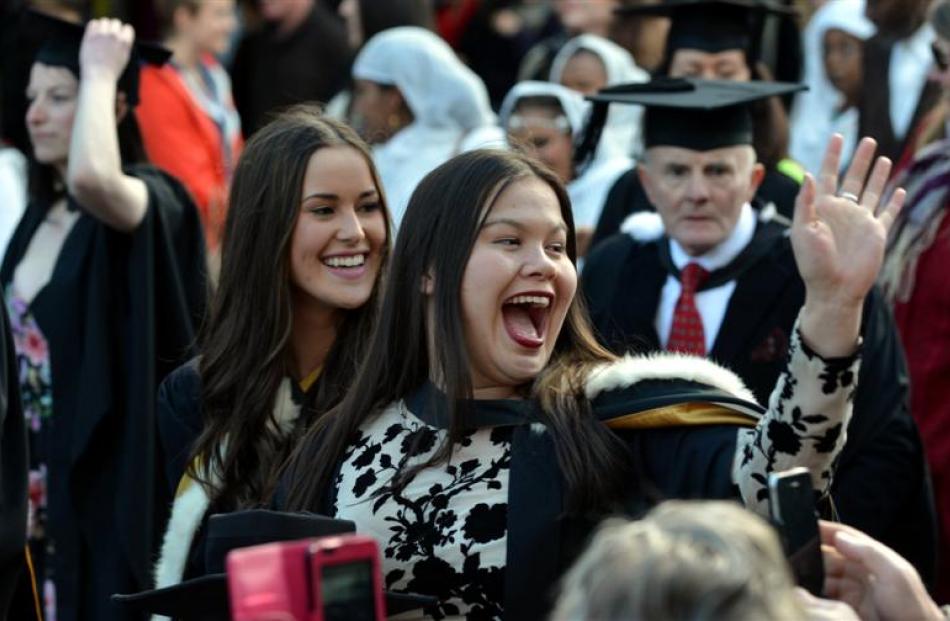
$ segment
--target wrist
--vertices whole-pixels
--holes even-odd
[[[107,86],[115,88],[118,80],[118,75],[109,68],[98,65],[81,66],[81,75],[80,86],[94,87],[101,88]]]
[[[825,300],[816,301],[807,297],[801,312],[799,328],[802,339],[808,347],[823,358],[838,358],[850,356],[856,351],[859,342],[863,305],[843,302],[836,303]]]

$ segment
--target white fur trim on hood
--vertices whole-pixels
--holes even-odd
[[[647,355],[628,355],[616,362],[602,365],[592,370],[585,383],[585,393],[588,399],[593,399],[603,392],[630,387],[639,382],[650,380],[660,380],[679,379],[705,384],[723,391],[735,397],[756,403],[755,397],[735,373],[705,358],[684,354],[664,352],[659,352]]]
[[[210,504],[210,499],[203,485],[192,479],[187,488],[176,496],[173,503],[171,515],[163,538],[160,556],[155,567],[155,589],[162,588],[178,584],[182,581],[194,537]],[[152,615],[151,621],[166,621],[170,618],[160,615]]]
[[[658,213],[651,211],[641,211],[632,214],[625,219],[621,225],[620,231],[628,235],[636,241],[643,243],[654,241],[663,236],[665,232],[662,221]]]
[[[210,499],[203,485],[189,479],[187,487],[177,495],[173,502],[171,515],[163,538],[160,556],[155,567],[155,588],[161,588],[178,584],[182,581],[187,563],[190,549],[196,533],[210,505]],[[275,399],[273,427],[274,422],[282,434],[289,433],[301,409],[293,402],[291,380],[286,378],[279,387]],[[209,479],[215,487],[220,481],[215,472]],[[153,621],[167,617],[153,616]]]

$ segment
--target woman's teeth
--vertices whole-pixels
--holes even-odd
[[[519,295],[512,298],[506,302],[507,304],[528,305],[546,307],[550,305],[550,299],[544,296]]]
[[[357,255],[330,257],[323,260],[323,261],[327,266],[337,268],[355,267],[362,266],[366,260],[366,255],[362,254]]]

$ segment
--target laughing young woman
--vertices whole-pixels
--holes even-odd
[[[365,350],[374,316],[376,291],[389,250],[388,233],[389,221],[378,176],[367,147],[348,126],[321,116],[316,108],[299,107],[284,114],[254,134],[236,167],[224,235],[220,283],[201,339],[199,358],[175,371],[162,385],[159,397],[161,431],[168,481],[179,484],[156,575],[157,586],[164,587],[203,573],[202,547],[192,542],[206,514],[257,506],[266,495],[272,469],[286,457],[293,436],[341,400]]]
[[[768,410],[757,407],[736,376],[710,362],[682,356],[619,359],[597,345],[576,287],[574,227],[568,198],[556,176],[529,158],[509,152],[475,151],[451,160],[428,175],[413,194],[396,244],[378,325],[359,375],[338,408],[314,424],[281,483],[277,505],[290,510],[312,510],[355,521],[358,530],[380,540],[387,589],[435,595],[440,603],[424,611],[427,617],[537,619],[546,615],[550,588],[599,519],[614,511],[637,513],[661,497],[740,498],[755,510],[764,511],[767,472],[797,465],[809,467],[818,490],[828,489],[834,457],[843,445],[859,354],[860,304],[880,265],[884,234],[899,205],[900,197],[877,219],[869,208],[835,196],[836,178],[831,171],[819,189],[810,181],[803,192],[793,238],[810,294],[790,349],[788,366],[775,389]],[[851,171],[846,182],[861,188],[869,161]],[[880,191],[885,179],[878,168],[867,191]],[[848,254],[859,242],[870,251]]]

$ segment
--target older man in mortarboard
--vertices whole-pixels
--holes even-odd
[[[645,105],[645,156],[636,170],[656,213],[636,213],[624,224],[624,231],[591,251],[582,279],[595,325],[607,344],[619,351],[630,347],[679,350],[709,357],[737,372],[759,399],[766,399],[783,366],[793,325],[806,296],[786,226],[754,209],[756,190],[765,173],[752,146],[752,123],[747,104],[762,98],[792,92],[798,88],[777,83],[706,82],[688,79],[622,87],[592,97],[602,119],[609,101]],[[863,310],[862,338],[867,356],[860,370],[854,413],[830,496],[842,520],[889,544],[910,560],[927,580],[933,578],[935,534],[933,501],[917,429],[908,411],[907,369],[890,313],[876,288],[869,294]],[[839,136],[830,144],[821,182],[835,184]],[[869,167],[875,144],[868,139],[859,146],[854,161]],[[845,184],[840,196],[865,204],[875,198]],[[886,178],[890,168],[889,161],[871,173]]]
[[[670,28],[666,41],[664,59],[656,76],[687,77],[741,81],[772,79],[764,64],[760,61],[764,28],[769,18],[786,18],[794,13],[790,9],[772,0],[665,0],[662,4],[629,6],[617,10],[625,14],[663,16],[670,18]],[[780,100],[775,97],[758,101],[751,108],[753,116],[754,144],[759,160],[765,166],[765,174],[756,191],[762,207],[776,210],[790,219],[803,170],[787,158],[788,136],[788,118]],[[616,232],[624,218],[632,213],[652,209],[634,169],[619,178],[610,191],[592,242],[594,246]]]

